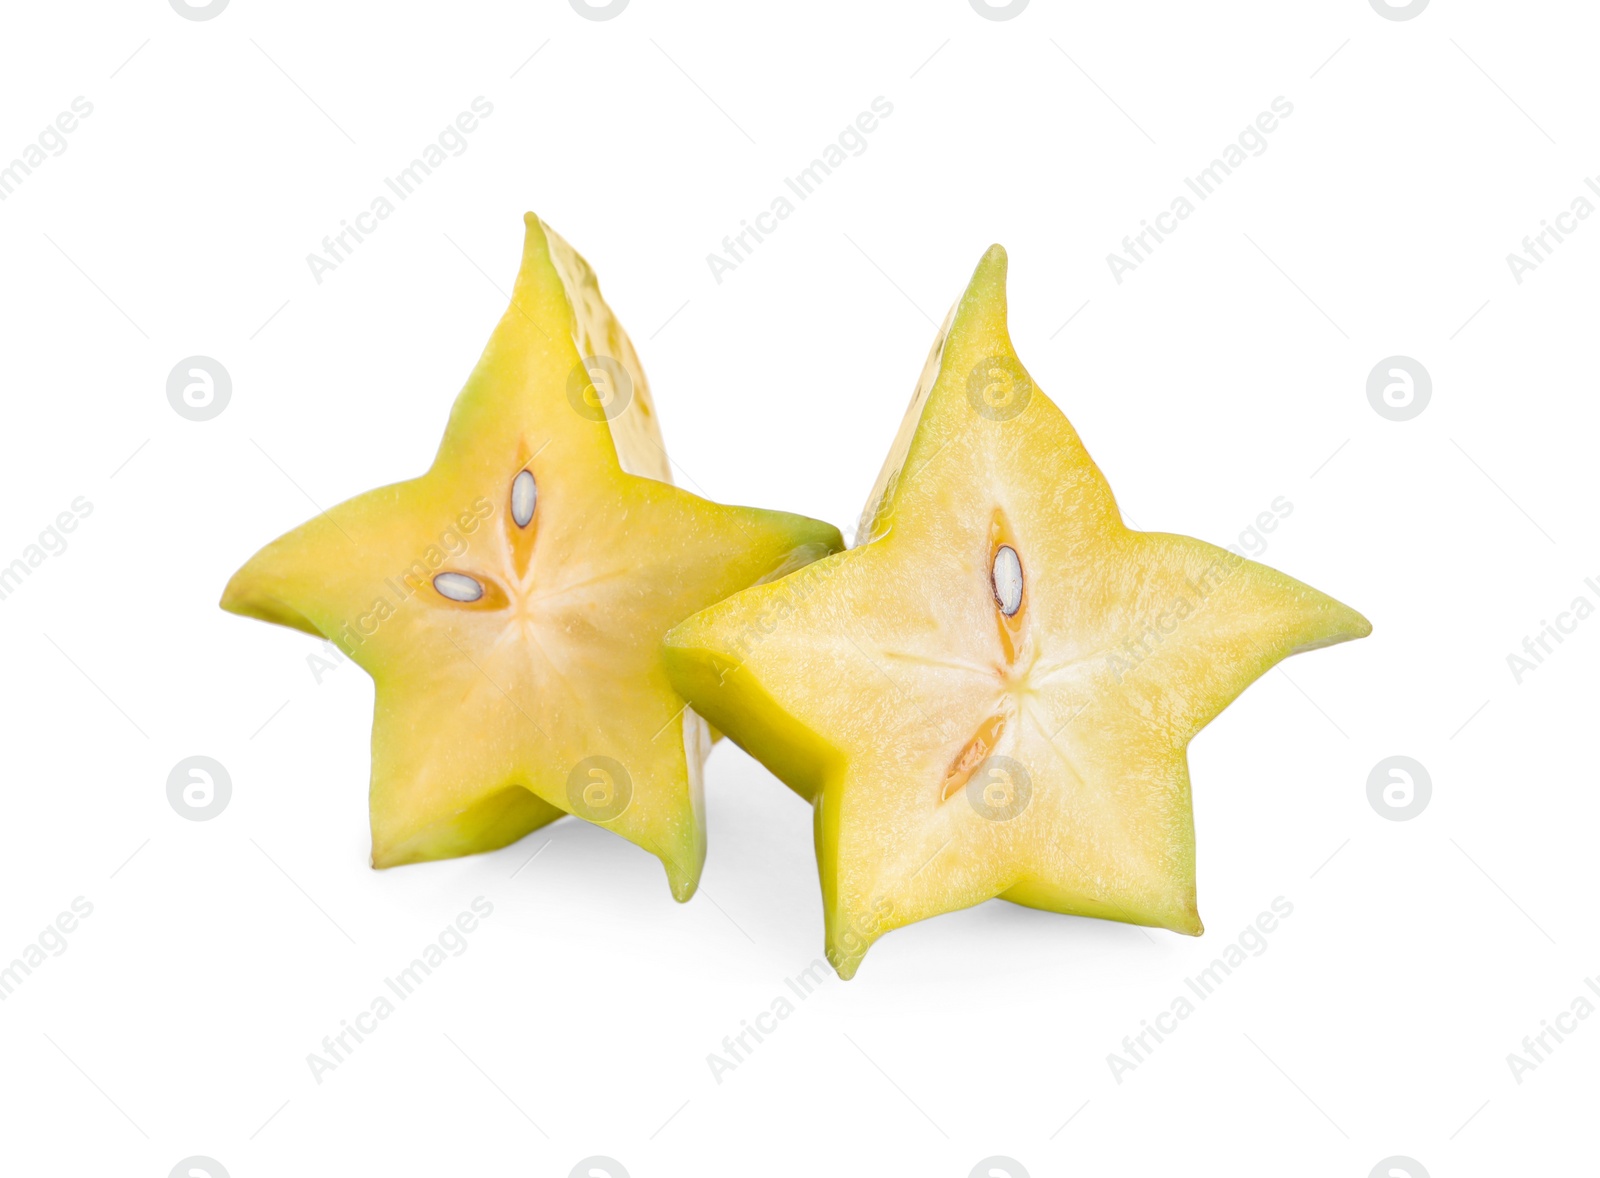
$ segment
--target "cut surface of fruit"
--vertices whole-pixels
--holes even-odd
[[[1014,352],[1006,326],[1005,254],[997,245],[986,254],[935,343],[904,423],[864,513],[857,547],[731,597],[675,627],[667,639],[669,674],[697,710],[813,804],[829,960],[848,978],[874,940],[896,927],[996,897],[1036,907],[1199,934],[1187,747],[1190,738],[1255,679],[1287,655],[1366,635],[1371,626],[1353,610],[1288,576],[1197,539],[1127,529],[1108,486],[1066,418],[1036,387]]]
[[[454,406],[441,448],[426,474],[343,502],[260,550],[230,581],[222,608],[326,637],[372,675],[376,688],[370,796],[373,866],[380,867],[493,850],[569,812],[606,827],[659,856],[680,901],[695,890],[706,850],[700,773],[710,733],[665,676],[660,643],[669,626],[732,592],[794,569],[843,546],[833,526],[785,513],[714,504],[673,486],[645,378],[629,340],[602,299],[589,265],[537,218],[528,214],[522,264],[509,307]]]

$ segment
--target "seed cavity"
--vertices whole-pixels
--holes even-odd
[[[527,527],[532,519],[537,501],[537,484],[531,471],[524,469],[514,477],[511,492],[511,510],[514,521],[520,527]]]
[[[484,596],[484,586],[471,576],[454,572],[444,572],[436,575],[433,580],[436,591],[449,600],[465,603],[476,602]]]
[[[965,788],[976,770],[989,759],[1006,727],[1006,719],[1002,714],[990,715],[979,727],[948,767],[941,791],[941,801],[947,801]]]
[[[1014,616],[1020,607],[1023,593],[1023,573],[1019,557],[1011,546],[1001,546],[995,555],[992,567],[992,588],[994,597],[1005,617]]]

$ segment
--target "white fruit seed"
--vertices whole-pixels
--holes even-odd
[[[483,586],[475,579],[467,575],[454,572],[444,572],[435,576],[433,583],[436,591],[446,598],[456,602],[469,603],[477,601],[484,596]]]
[[[1020,607],[1023,591],[1023,573],[1018,554],[1010,546],[1001,546],[995,554],[992,570],[992,585],[994,597],[1006,617],[1014,616]]]
[[[525,469],[518,473],[513,480],[511,495],[511,510],[514,521],[520,527],[527,527],[533,516],[537,500],[537,485],[532,472]]]

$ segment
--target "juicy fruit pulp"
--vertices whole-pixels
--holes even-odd
[[[512,302],[456,402],[438,455],[426,475],[345,501],[264,548],[232,578],[221,604],[232,611],[328,637],[372,675],[376,688],[370,805],[375,868],[500,848],[568,812],[606,826],[660,857],[679,900],[694,893],[706,850],[700,767],[710,743],[708,729],[667,680],[659,641],[671,624],[739,589],[841,548],[832,526],[790,514],[718,505],[673,487],[649,393],[631,344],[604,302],[588,264],[531,213]]]
[[[1068,421],[1033,383],[1012,349],[1006,323],[1004,251],[992,247],[939,334],[898,437],[863,515],[860,546],[725,600],[676,627],[667,637],[669,673],[695,708],[813,804],[829,960],[850,978],[872,941],[893,928],[999,896],[1028,906],[1200,933],[1186,744],[1255,678],[1289,654],[1366,635],[1371,627],[1359,614],[1298,581],[1198,539],[1126,529],[1107,485]]]

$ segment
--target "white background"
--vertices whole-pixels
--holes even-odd
[[[1004,1154],[1034,1175],[1215,1173],[1362,1177],[1393,1154],[1443,1176],[1577,1171],[1594,1110],[1600,1019],[1586,1022],[1518,1085],[1505,1059],[1600,973],[1593,900],[1595,620],[1517,684],[1505,659],[1600,574],[1592,532],[1597,218],[1517,284],[1504,258],[1597,174],[1593,6],[1436,2],[1413,21],[1383,20],[1368,3],[1032,4],[1013,20],[984,20],[963,0],[875,5],[632,4],[614,21],[583,20],[564,0],[423,6],[238,1],[207,22],[143,2],[10,6],[0,47],[0,161],[12,158],[80,94],[95,110],[0,207],[0,320],[4,330],[3,565],[81,495],[94,510],[0,607],[6,746],[0,961],[19,954],[79,895],[94,911],[0,1006],[0,1172],[162,1176],[187,1155],[214,1157],[232,1175],[565,1174],[586,1155],[613,1157],[634,1175],[968,1174],[981,1157]],[[646,364],[681,484],[711,497],[853,522],[888,447],[939,320],[992,240],[1011,252],[1012,337],[1037,382],[1071,416],[1134,524],[1229,543],[1279,495],[1294,505],[1262,558],[1365,612],[1372,638],[1293,661],[1248,691],[1192,745],[1202,940],[991,904],[894,932],[848,984],[832,977],[719,1085],[705,1059],[822,953],[809,809],[736,748],[720,744],[709,765],[710,856],[699,896],[676,906],[654,858],[597,828],[565,821],[495,854],[374,874],[366,865],[370,682],[348,663],[315,679],[310,638],[225,615],[214,605],[229,574],[260,545],[328,504],[424,469],[512,281],[529,208],[588,256]],[[319,1086],[305,1060],[478,895],[495,909],[456,957]],[[304,260],[480,94],[495,111],[424,187],[319,286]],[[751,258],[717,284],[705,259],[880,94],[895,112]],[[1105,1061],[1278,895],[1295,906],[1268,944],[1119,1085]],[[1281,94],[1295,113],[1121,285],[1105,260]],[[234,379],[232,402],[214,421],[185,421],[166,402],[167,372],[193,353],[217,357]],[[167,803],[167,772],[195,753],[226,765],[234,796],[219,818],[188,822]],[[1366,401],[1367,372],[1398,353],[1432,373],[1432,403],[1410,422],[1386,421]],[[1434,795],[1420,818],[1390,822],[1368,804],[1367,773],[1393,753],[1426,765]]]

